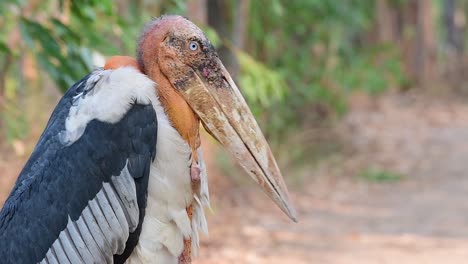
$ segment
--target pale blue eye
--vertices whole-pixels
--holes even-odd
[[[191,41],[189,45],[189,49],[193,51],[196,51],[199,47],[198,43],[194,41]]]

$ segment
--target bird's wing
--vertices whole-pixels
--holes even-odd
[[[71,87],[61,100],[54,111],[35,149],[20,175],[0,214],[0,263],[112,263],[116,254],[116,262],[122,261],[130,254],[138,239],[146,205],[146,198],[150,164],[154,158],[156,149],[157,123],[156,115],[152,102],[155,97],[154,83],[134,69],[126,68],[112,70],[98,69]]]

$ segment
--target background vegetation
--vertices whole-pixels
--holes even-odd
[[[152,18],[167,13],[184,15],[201,26],[218,49],[223,61],[236,80],[273,148],[299,214],[299,224],[291,224],[267,197],[258,192],[241,170],[234,170],[231,160],[210,141],[203,142],[210,180],[210,194],[213,212],[209,214],[210,237],[202,237],[200,254],[195,263],[311,263],[355,263],[364,264],[387,263],[467,263],[468,234],[466,213],[468,137],[468,75],[467,30],[468,0],[87,0],[0,0],[0,208],[8,195],[18,174],[36,143],[54,106],[65,90],[97,65],[102,65],[106,57],[118,54],[134,56],[136,40],[142,26]]]
[[[142,25],[153,17],[166,13],[183,14],[202,26],[218,48],[223,59],[236,78],[271,142],[277,145],[299,132],[326,124],[346,111],[349,96],[361,92],[376,95],[388,89],[404,90],[416,87],[427,87],[439,80],[447,83],[446,87],[454,87],[460,90],[467,90],[458,81],[466,65],[466,18],[468,3],[463,0],[432,0],[428,1],[408,0],[292,0],[253,1],[245,0],[162,0],[158,1],[140,0],[136,1],[118,0],[5,0],[0,2],[0,110],[2,117],[0,126],[4,139],[9,142],[27,136],[28,130],[22,112],[26,93],[33,87],[51,86],[50,79],[60,91],[64,91],[106,57],[117,54],[134,55],[136,37]],[[299,146],[308,140],[308,136],[299,134],[295,142]]]

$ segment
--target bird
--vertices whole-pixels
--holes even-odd
[[[207,232],[205,209],[209,207],[208,179],[200,142],[201,126],[223,146],[258,185],[291,220],[296,221],[297,217],[284,180],[269,146],[239,89],[221,61],[214,47],[199,27],[184,17],[175,15],[163,15],[152,20],[145,25],[137,42],[136,58],[121,56],[110,57],[104,66],[95,69],[68,89],[53,111],[44,131],[20,174],[0,213],[0,263],[190,263],[199,246],[199,232]]]

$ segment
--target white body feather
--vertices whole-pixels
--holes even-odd
[[[78,94],[76,102],[71,108],[66,123],[66,130],[61,133],[61,139],[64,144],[71,144],[81,137],[89,121],[96,119],[106,122],[115,123],[119,121],[129,109],[135,100],[139,103],[147,104],[151,102],[156,112],[158,124],[158,131],[156,151],[156,157],[151,166],[148,187],[147,207],[138,244],[126,263],[159,263],[163,264],[178,263],[178,259],[184,248],[184,239],[192,238],[192,251],[196,254],[199,242],[198,235],[199,230],[207,234],[207,227],[204,210],[209,204],[208,184],[205,165],[202,159],[201,150],[199,152],[201,175],[200,190],[192,190],[190,173],[191,155],[191,150],[189,146],[172,126],[157,96],[154,82],[130,66],[113,70],[98,70],[87,80],[87,85],[95,87],[88,94]],[[193,216],[191,222],[185,209],[193,204]],[[121,244],[111,245],[113,254],[122,251]],[[94,203],[102,200],[97,196],[89,203],[88,207],[92,208]],[[102,215],[93,215],[97,218],[107,216],[109,212],[102,212]],[[123,220],[120,215],[117,220]]]
[[[151,167],[148,189],[148,203],[139,242],[127,263],[178,263],[178,259],[184,248],[184,238],[192,238],[192,250],[196,254],[198,247],[198,230],[208,233],[204,210],[209,204],[208,183],[204,163],[201,164],[201,179],[200,190],[193,192],[190,175],[191,155],[191,148],[187,143],[172,126],[158,100],[154,105],[158,119],[158,137],[156,149],[156,157]],[[191,222],[185,209],[193,204],[194,208],[193,218]],[[200,152],[198,157],[202,158]]]

